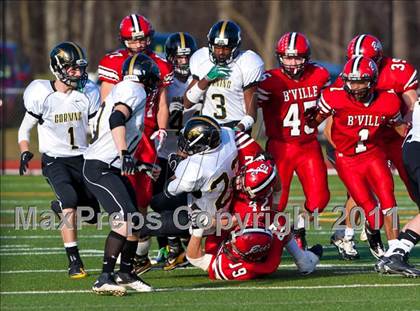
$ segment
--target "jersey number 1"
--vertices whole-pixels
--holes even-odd
[[[366,147],[365,143],[368,139],[369,131],[368,129],[361,129],[358,133],[359,137],[359,141],[358,141],[356,146],[355,151],[356,154],[364,152],[367,150],[367,145]]]
[[[73,126],[72,128],[71,126],[68,130],[68,132],[70,136],[70,143],[72,150],[80,148],[76,145],[75,146],[74,130]]]

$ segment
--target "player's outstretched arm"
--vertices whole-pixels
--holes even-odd
[[[412,120],[412,115],[414,107],[414,105],[418,98],[416,90],[411,89],[409,90],[408,90],[402,94],[402,99],[408,109],[406,114],[404,116],[404,121],[409,122],[413,121]]]
[[[18,131],[18,140],[19,148],[21,153],[20,160],[20,166],[19,171],[20,175],[24,175],[24,174],[28,168],[29,161],[33,158],[34,154],[29,151],[30,141],[30,131],[39,121],[28,113],[26,113]]]

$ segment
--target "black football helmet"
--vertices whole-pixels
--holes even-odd
[[[88,63],[85,53],[80,46],[73,42],[62,42],[53,48],[50,54],[50,69],[57,79],[61,81],[67,85],[75,89],[82,89],[86,84],[88,79],[88,75],[86,71]],[[79,77],[69,76],[67,73],[67,69],[71,67],[79,68],[81,72],[81,76]]]
[[[241,29],[237,24],[232,21],[219,21],[211,27],[207,37],[208,39],[208,44],[210,52],[210,58],[212,62],[218,65],[225,65],[230,63],[237,57],[239,53],[239,49],[241,42]],[[216,57],[214,53],[214,46],[222,46],[227,47],[232,49],[230,55],[226,58],[221,59]]]
[[[185,125],[186,126],[182,129],[178,139],[178,146],[181,151],[186,153],[190,155],[207,151],[217,148],[221,143],[221,130],[220,126],[217,121],[212,118],[208,116],[200,115],[202,116],[195,116],[189,119]]]
[[[189,62],[185,64],[178,64],[177,60],[177,56],[186,56],[189,58],[197,49],[197,45],[195,40],[190,34],[183,32],[179,32],[171,35],[167,38],[165,45],[165,50],[166,58],[174,67],[175,72],[182,76],[189,76],[190,72],[189,67]]]
[[[144,85],[146,93],[148,96],[154,93],[157,89],[161,81],[160,76],[160,71],[156,63],[148,56],[142,53],[138,53],[130,57],[125,60],[122,69],[123,80],[130,80],[142,83]]]

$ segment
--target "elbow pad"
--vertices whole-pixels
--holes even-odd
[[[120,111],[118,110],[114,110],[111,115],[109,119],[109,125],[111,130],[112,130],[117,127],[121,126],[125,126],[126,119],[124,114]]]

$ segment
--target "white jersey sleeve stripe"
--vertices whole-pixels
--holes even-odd
[[[405,90],[414,84],[417,83],[417,70],[415,70],[407,83],[405,84],[403,89]]]

